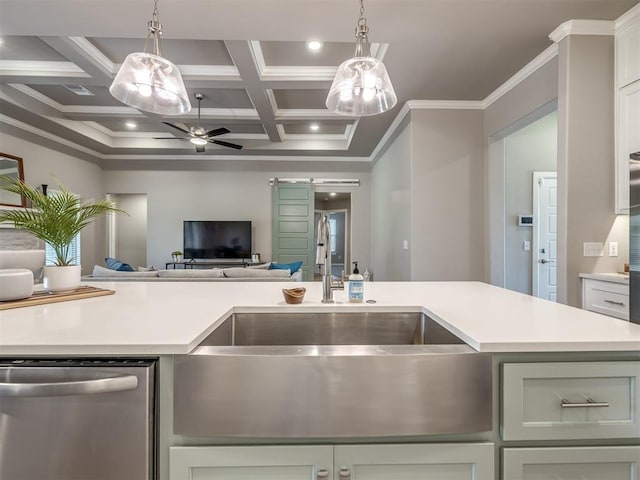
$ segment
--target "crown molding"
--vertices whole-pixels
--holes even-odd
[[[362,163],[369,163],[369,157],[326,156],[292,156],[280,155],[276,157],[272,155],[213,155],[204,153],[196,156],[190,155],[131,155],[109,154],[100,155],[99,159],[106,160],[165,160],[169,161],[182,160],[199,160],[204,159],[222,161],[258,161],[271,162],[275,161],[280,162],[322,162],[343,163],[347,162]]]
[[[274,111],[275,119],[279,122],[289,120],[306,120],[329,119],[343,120],[354,119],[350,117],[324,109],[277,109]]]
[[[24,76],[47,77],[63,77],[86,78],[90,78],[90,75],[72,62],[60,61],[33,61],[11,60],[0,60],[0,75],[5,76]]]
[[[410,100],[406,102],[410,110],[427,109],[441,109],[468,110],[483,109],[484,107],[482,101],[468,101],[446,100]]]
[[[116,72],[114,64],[107,56],[88,40],[84,37],[72,36],[68,39],[79,48],[85,57],[100,67],[105,71],[114,76]]]
[[[626,28],[631,24],[636,21],[640,20],[640,3],[626,12],[617,19],[615,21],[615,31],[618,32]]]
[[[556,43],[558,43],[568,36],[571,35],[615,35],[615,21],[597,20],[570,20],[557,27],[549,36],[549,38]]]
[[[500,98],[510,91],[540,68],[558,55],[558,46],[556,42],[548,47],[541,53],[510,78],[495,90],[483,100],[483,107],[487,108]]]

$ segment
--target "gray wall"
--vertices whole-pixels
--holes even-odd
[[[261,259],[268,262],[271,258],[271,199],[272,191],[268,183],[269,177],[360,178],[361,186],[352,188],[340,187],[339,191],[350,191],[352,202],[352,248],[364,262],[370,262],[370,174],[366,172],[339,172],[325,171],[305,172],[267,170],[263,171],[200,171],[147,171],[109,170],[104,172],[106,190],[112,193],[146,192],[148,205],[147,216],[147,264],[164,267],[165,262],[169,261],[172,250],[183,249],[183,220],[252,220],[253,252],[261,253]]]
[[[411,174],[412,128],[408,123],[378,160],[373,164],[371,195],[371,246],[373,267],[369,269],[377,281],[390,281],[411,280],[411,260],[412,243],[407,251],[402,249],[402,240],[411,241]],[[354,250],[352,257],[356,255]]]
[[[130,264],[134,269],[138,266],[146,266],[147,256],[147,198],[146,194],[120,194],[111,196],[118,207],[126,212],[128,215],[120,214],[116,215],[116,258]],[[164,267],[164,265],[155,265],[156,268]],[[175,248],[181,250],[183,248]]]
[[[523,241],[533,242],[532,227],[518,226],[518,214],[533,214],[533,197],[532,175],[534,171],[556,171],[557,163],[557,113],[554,112],[512,134],[505,138],[505,183],[506,187],[505,230],[505,287],[527,294],[532,294],[532,250],[527,251],[523,250]]]
[[[411,113],[411,240],[412,260],[411,265],[411,280],[484,280],[484,219],[483,112],[479,110],[418,110]]]
[[[31,185],[47,184],[56,189],[57,180],[71,191],[86,199],[99,199],[104,197],[102,170],[99,166],[77,157],[65,154],[37,144],[26,141],[0,131],[0,151],[23,158],[25,181]],[[90,273],[96,263],[103,264],[106,251],[106,217],[100,217],[81,232],[81,261],[83,274]]]
[[[559,284],[558,301],[579,307],[581,300],[579,272],[617,272],[627,260],[628,245],[625,221],[617,218],[614,211],[614,38],[610,36],[593,36],[575,35],[566,37],[559,43],[559,57],[560,61],[558,109],[559,115],[558,157],[559,199],[558,236],[559,244],[558,280]],[[582,257],[582,242],[618,240],[621,257],[608,257],[605,249],[605,257]]]

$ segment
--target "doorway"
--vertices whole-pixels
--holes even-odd
[[[110,214],[108,222],[108,256],[122,260],[134,267],[138,266],[147,266],[147,194],[109,194],[108,198],[114,202],[116,207],[126,212],[128,215],[118,214]]]
[[[341,193],[335,192],[315,192],[314,223],[314,242],[317,237],[317,226],[320,219],[323,215],[327,215],[329,219],[331,234],[331,249],[332,275],[336,277],[341,277],[344,271],[345,276],[349,275],[351,270],[350,267],[351,256],[350,247],[351,227],[350,220],[351,202],[350,193],[346,192]],[[314,271],[314,277],[319,278],[320,274],[320,267],[316,265]]]

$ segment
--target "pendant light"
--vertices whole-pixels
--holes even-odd
[[[129,53],[109,89],[113,97],[126,104],[144,111],[162,115],[177,115],[187,113],[191,110],[191,104],[179,69],[171,62],[161,56],[160,45],[160,37],[162,33],[162,26],[158,19],[157,0],[154,1],[153,19],[148,22],[148,33],[143,52]],[[147,53],[147,47],[152,36],[153,38],[154,53]]]
[[[397,102],[397,98],[384,64],[379,60],[371,56],[368,38],[368,31],[367,20],[364,16],[364,9],[363,0],[360,0],[360,14],[355,31],[356,43],[356,49],[354,57],[343,62],[338,68],[326,101],[326,105],[329,110],[337,113],[354,116],[364,116],[382,113],[392,108]]]

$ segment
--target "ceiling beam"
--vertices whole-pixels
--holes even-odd
[[[225,41],[226,47],[234,62],[243,81],[243,85],[259,116],[270,141],[278,143],[283,142],[278,130],[275,117],[275,113],[266,90],[261,82],[258,67],[255,62],[251,50],[250,45],[248,41]]]

